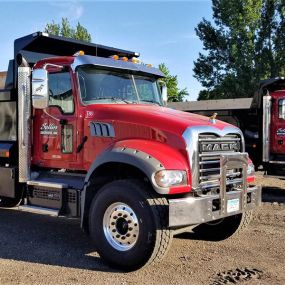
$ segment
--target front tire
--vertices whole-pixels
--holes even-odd
[[[102,187],[93,199],[89,216],[89,226],[90,234],[95,243],[98,252],[103,259],[112,266],[118,268],[125,270],[135,270],[156,261],[161,260],[169,248],[172,240],[172,234],[168,227],[168,204],[166,198],[158,198],[151,190],[147,185],[137,180],[121,180],[109,183]]]
[[[223,219],[208,223],[202,224],[193,229],[193,232],[197,235],[199,239],[214,241],[221,241],[227,239],[236,235],[243,231],[249,224],[252,219],[254,211],[250,210],[243,213],[227,217]]]

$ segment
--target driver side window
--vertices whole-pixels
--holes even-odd
[[[74,103],[73,98],[71,81],[69,72],[62,72],[60,73],[51,73],[47,76],[49,76],[49,97],[50,95],[49,104],[51,106],[57,106],[61,109],[63,113],[73,113],[74,111]]]

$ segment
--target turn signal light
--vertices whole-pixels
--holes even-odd
[[[139,59],[134,57],[131,59],[131,62],[135,63],[139,63]]]

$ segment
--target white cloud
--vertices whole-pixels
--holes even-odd
[[[55,7],[59,9],[57,17],[60,19],[63,18],[68,18],[69,21],[78,21],[82,16],[84,12],[84,8],[83,7],[79,2],[75,1],[66,1],[62,2],[50,2],[50,5]]]
[[[197,35],[193,34],[183,34],[181,35],[177,35],[170,38],[165,39],[165,40],[159,41],[156,43],[160,46],[173,45],[181,44],[182,43],[189,43],[194,40],[198,40],[199,39]]]
[[[199,37],[195,34],[186,34],[182,36],[183,39],[188,40],[195,39],[199,39]]]

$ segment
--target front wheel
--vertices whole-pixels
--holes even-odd
[[[161,260],[169,248],[172,240],[172,234],[168,227],[168,204],[166,198],[159,198],[153,193],[151,193],[149,187],[140,181],[132,180],[121,180],[109,183],[103,187],[95,196],[90,209],[89,222],[90,235],[94,241],[100,256],[112,266],[126,270],[134,270],[153,262]]]

